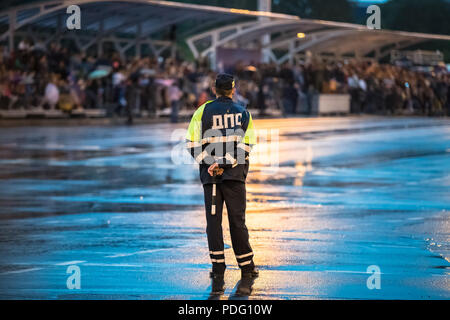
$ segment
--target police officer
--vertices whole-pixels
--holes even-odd
[[[235,92],[235,82],[233,76],[226,74],[218,74],[213,90],[216,95],[216,99],[205,103],[198,108],[194,114],[190,123],[186,137],[188,150],[199,164],[200,178],[203,185],[205,202],[207,227],[207,234],[210,257],[212,262],[212,271],[209,276],[214,279],[222,279],[226,268],[225,262],[222,226],[222,211],[224,201],[227,208],[233,250],[243,278],[254,278],[258,276],[258,271],[255,267],[253,260],[253,252],[249,242],[249,234],[245,224],[246,194],[245,181],[249,167],[249,154],[256,141],[251,114],[242,106],[232,101],[232,97]]]

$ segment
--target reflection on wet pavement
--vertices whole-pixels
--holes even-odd
[[[237,294],[240,282],[240,274],[230,246],[225,250],[228,267],[225,279],[225,292],[219,299],[317,299],[350,298],[405,299],[450,298],[450,120],[441,119],[367,117],[363,118],[281,119],[256,121],[257,129],[278,130],[276,141],[278,165],[267,161],[274,152],[268,148],[274,140],[261,141],[255,149],[247,186],[248,196],[247,223],[260,274],[253,284],[250,297]],[[185,124],[176,125],[162,124],[131,127],[24,127],[0,129],[0,253],[0,298],[103,299],[208,299],[211,289],[203,207],[203,193],[195,166],[174,164],[170,154],[177,141],[171,139],[173,130],[185,128]],[[69,290],[66,286],[68,265],[79,265],[81,272],[81,290]],[[381,268],[381,290],[368,290],[366,268],[375,264]],[[225,218],[225,243],[231,244]]]

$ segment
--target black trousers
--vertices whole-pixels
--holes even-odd
[[[215,214],[212,214],[212,202],[213,184],[204,184],[204,191],[207,227],[206,230],[210,255],[213,267],[213,272],[218,273],[224,272],[226,267],[224,253],[224,246],[222,226],[222,217],[223,203],[225,202],[227,208],[232,245],[239,267],[244,271],[251,271],[254,267],[252,249],[249,242],[249,237],[248,230],[245,223],[246,199],[246,190],[244,182],[227,180],[216,184],[215,209]]]

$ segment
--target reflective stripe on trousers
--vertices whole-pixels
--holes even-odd
[[[254,265],[253,262],[253,252],[249,242],[249,237],[248,230],[245,223],[246,197],[245,182],[227,180],[216,184],[215,207],[215,215],[212,214],[213,184],[207,184],[203,186],[204,190],[206,214],[207,226],[206,230],[211,259],[213,263],[213,271],[220,272],[225,269],[224,258],[223,252],[224,248],[222,224],[222,219],[223,203],[227,205],[228,218],[229,222],[232,245],[239,267],[246,269],[252,269]]]

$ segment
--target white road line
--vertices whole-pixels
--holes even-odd
[[[159,251],[166,250],[172,250],[175,248],[159,248],[161,249],[157,249],[145,250],[136,252],[128,253],[124,253],[107,256],[104,257],[109,258],[125,257],[134,255],[143,254]]]
[[[70,261],[53,264],[56,266],[58,266],[72,265],[84,263],[87,261],[76,260],[74,261]]]
[[[181,248],[185,248],[190,246],[188,245],[181,245],[181,246],[170,248],[165,248],[153,249],[145,250],[129,253],[125,253],[117,254],[106,256],[104,257],[108,258],[125,257],[134,255],[143,254],[160,251],[167,250],[177,250]]]
[[[83,264],[91,266],[112,266],[119,267],[117,266],[128,267],[143,267],[142,265],[122,264],[115,264],[109,265],[111,264],[93,263],[87,263],[87,261],[79,260],[75,260],[73,261],[69,261],[53,264],[55,266],[63,266],[68,265]],[[111,258],[124,257],[142,254],[166,250],[172,250],[180,248],[180,247],[176,248],[165,248],[145,250],[130,253],[114,254],[116,255],[104,256],[107,258]],[[27,268],[29,269],[13,270],[0,273],[0,275],[13,274],[23,273],[27,272],[36,271],[44,269],[45,268]],[[186,247],[185,245],[181,247]]]
[[[144,265],[136,264],[123,264],[119,263],[117,264],[113,263],[111,264],[103,263],[85,263],[84,266],[93,266],[110,267],[133,267],[140,268],[144,267]]]
[[[11,274],[15,274],[28,272],[35,271],[43,269],[44,268],[29,268],[27,269],[15,270],[3,272],[4,273],[0,273],[0,275]]]
[[[359,274],[367,274],[367,272],[361,271],[356,271],[340,270],[325,270],[326,273],[342,273]],[[379,273],[382,274],[386,274],[384,273]]]

